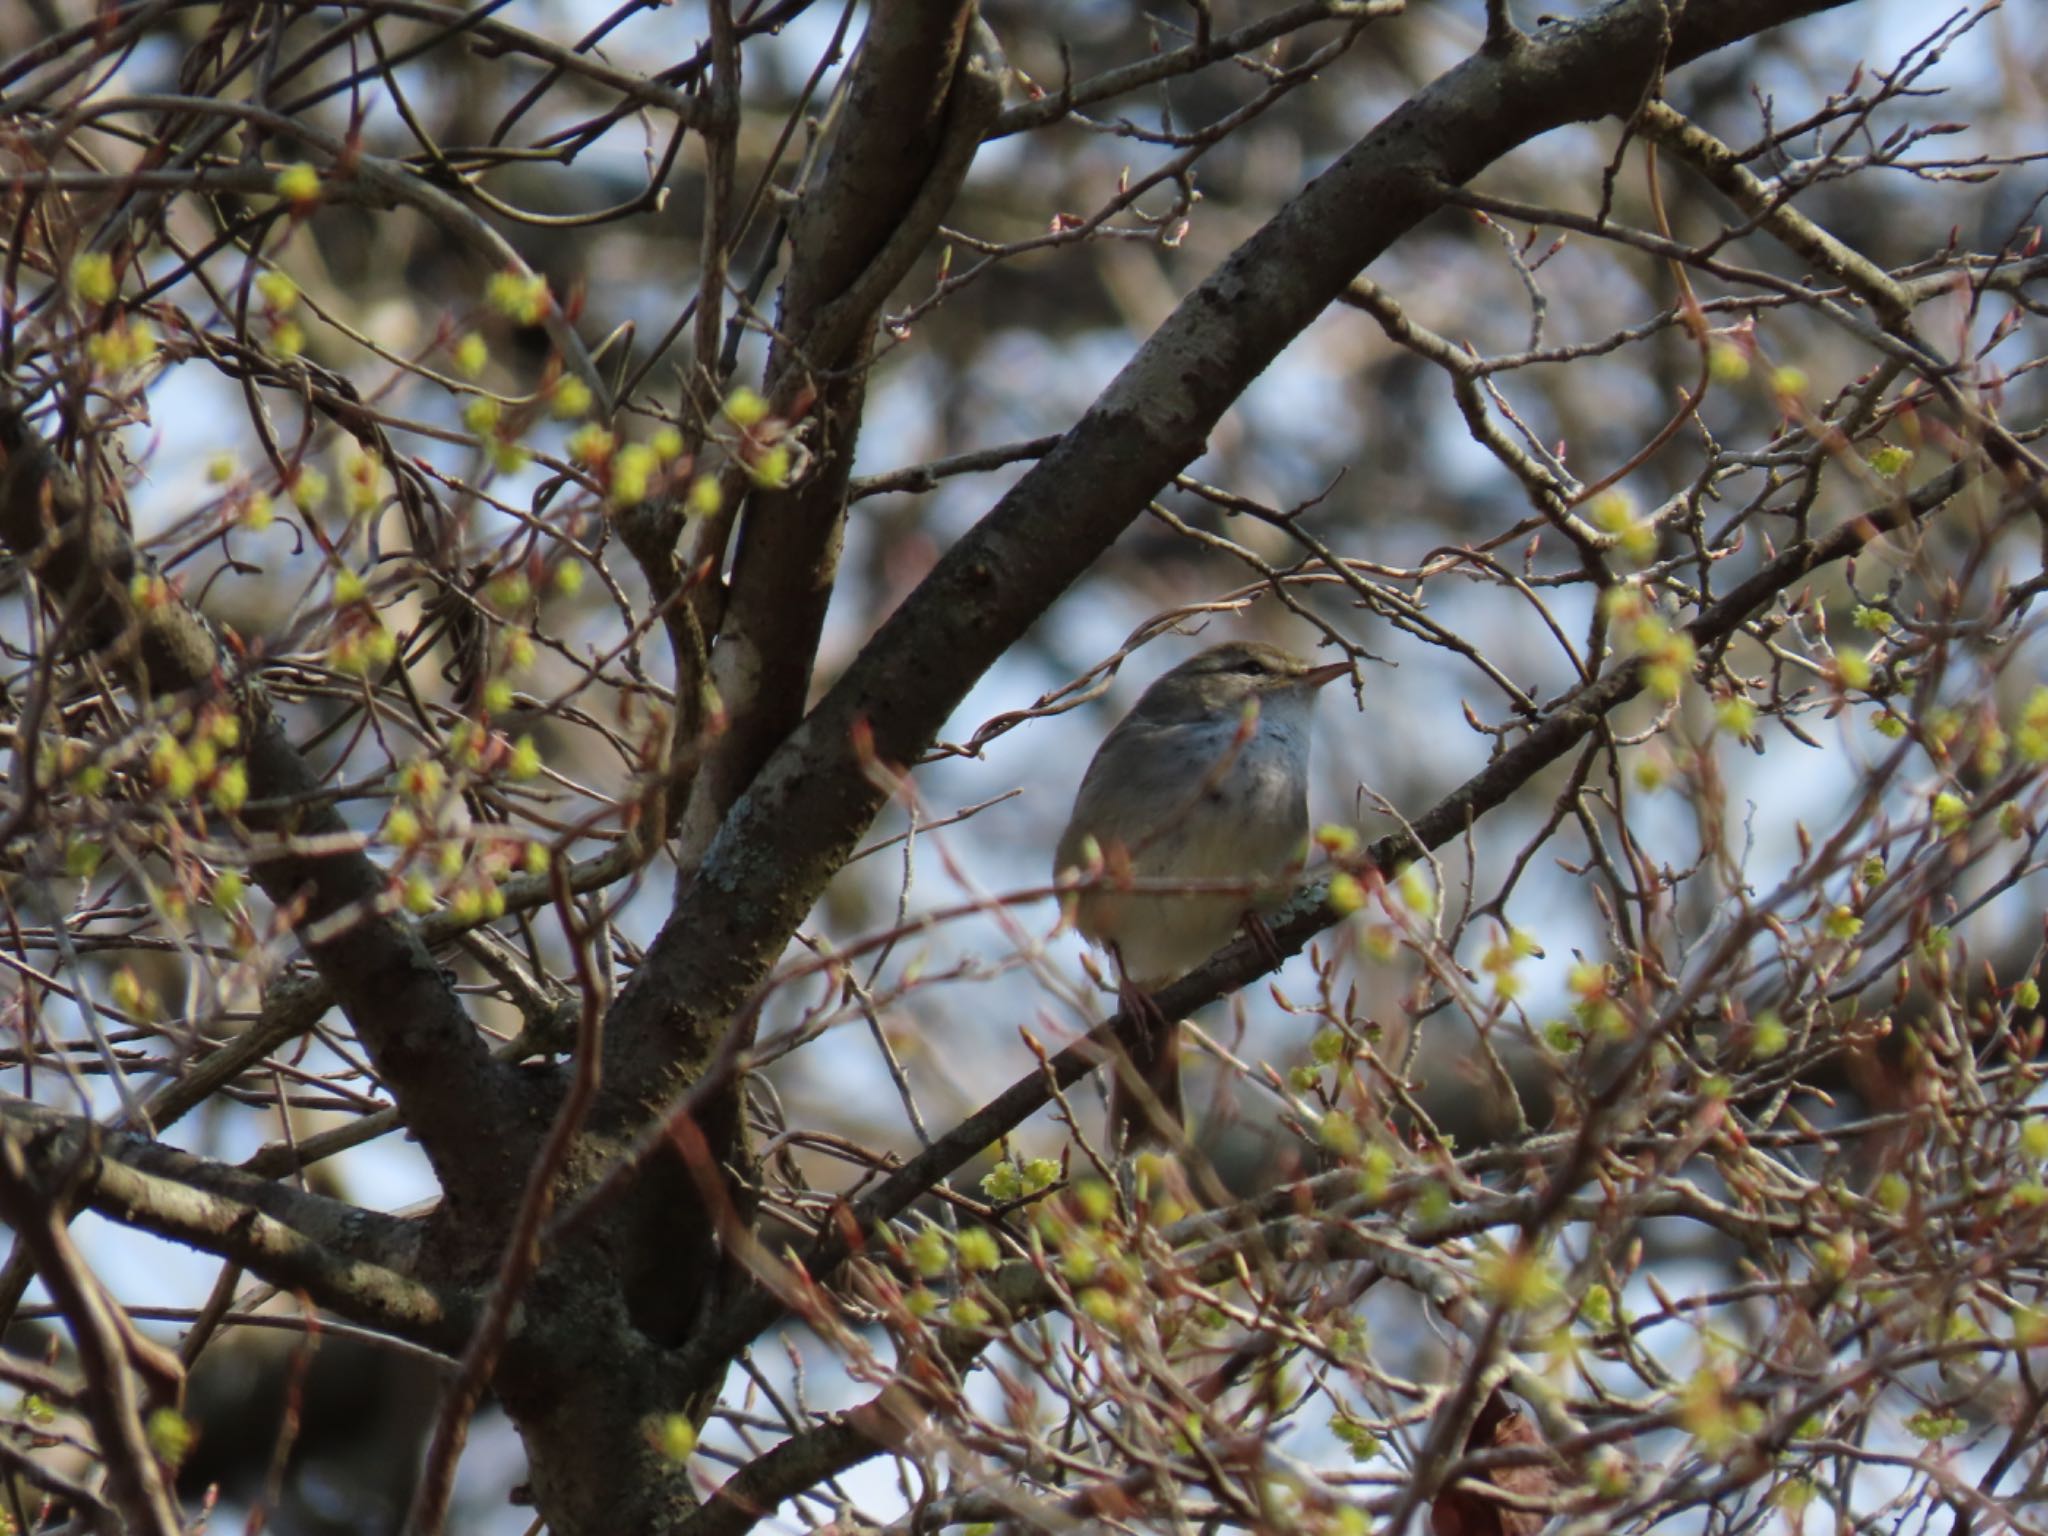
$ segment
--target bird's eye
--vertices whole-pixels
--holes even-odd
[[[1264,661],[1257,658],[1246,658],[1240,663],[1239,670],[1247,675],[1260,676],[1270,675],[1271,668]]]

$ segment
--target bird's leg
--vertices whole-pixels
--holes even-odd
[[[1145,1142],[1158,1143],[1176,1141],[1185,1135],[1180,1083],[1178,1022],[1168,1017],[1153,996],[1127,974],[1120,952],[1112,945],[1109,949],[1117,970],[1119,1003],[1132,1022],[1120,1035],[1118,1059],[1113,1063],[1109,1096],[1109,1136],[1113,1154]]]
[[[1125,973],[1120,957],[1116,957],[1117,993],[1120,1007],[1136,1021],[1141,1031],[1152,1032],[1161,1029],[1169,1022],[1151,993],[1135,982]]]
[[[1241,926],[1265,962],[1268,969],[1277,970],[1284,964],[1287,957],[1281,950],[1275,937],[1261,914],[1253,909],[1245,913]]]

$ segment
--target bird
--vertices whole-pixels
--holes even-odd
[[[1113,959],[1123,1006],[1146,1022],[1110,1081],[1111,1148],[1177,1139],[1183,1129],[1177,1021],[1164,1018],[1149,992],[1197,968],[1246,925],[1264,935],[1256,907],[1277,900],[1281,891],[1137,891],[1132,881],[1277,882],[1300,865],[1306,854],[1308,764],[1316,690],[1351,670],[1348,662],[1316,665],[1264,642],[1232,641],[1205,650],[1159,677],[1103,741],[1085,773],[1054,857],[1055,880],[1073,881],[1077,872],[1102,872],[1071,896],[1071,919],[1081,934]]]

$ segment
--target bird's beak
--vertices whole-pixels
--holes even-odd
[[[1315,688],[1319,688],[1341,677],[1347,676],[1351,670],[1350,662],[1338,662],[1307,670],[1301,677],[1302,684]]]

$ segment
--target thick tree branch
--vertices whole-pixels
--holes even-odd
[[[867,363],[878,308],[928,244],[1002,103],[1002,54],[967,0],[877,6],[840,106],[829,166],[806,192],[793,229],[791,266],[767,389],[776,410],[795,414],[798,400],[809,399],[811,471],[792,487],[756,489],[746,502],[726,600],[694,609],[703,621],[718,613],[717,642],[703,674],[701,645],[678,646],[677,762],[702,752],[694,772],[681,772],[680,864],[686,872],[766,757],[799,721],[810,690],[813,660],[837,573],[852,458],[864,404]],[[676,1257],[659,1238],[633,1244],[650,1269],[627,1277],[637,1314],[656,1337],[671,1337],[714,1287],[718,1265],[708,1225],[700,1227],[704,1249],[683,1263],[691,1282],[675,1283]],[[698,1120],[708,1166],[721,1169],[737,1155],[742,1138],[738,1084],[728,1082]],[[595,1117],[600,1129],[640,1118],[659,1100],[661,1085],[634,1073],[615,1075],[607,1059],[609,1114]],[[690,1176],[672,1163],[639,1204],[646,1219],[668,1229],[690,1194]],[[606,1050],[639,1060],[661,1045],[639,1038],[642,1017],[627,1011],[607,1021]],[[725,728],[713,736],[702,729],[707,684],[728,716]],[[676,1064],[683,1076],[702,1078],[709,1060]],[[725,558],[722,546],[698,550],[714,569]],[[721,539],[723,527],[709,519],[698,538]]]
[[[230,1259],[275,1285],[298,1290],[340,1315],[448,1353],[460,1350],[474,1321],[474,1299],[437,1290],[404,1274],[420,1244],[418,1225],[237,1172],[166,1146],[104,1129],[39,1106],[17,1102],[0,1105],[0,1135],[39,1185],[135,1228]]]
[[[526,1173],[525,1190],[493,1284],[463,1355],[458,1377],[446,1387],[433,1437],[406,1526],[416,1536],[438,1536],[446,1519],[458,1462],[474,1414],[503,1352],[517,1306],[542,1257],[540,1232],[553,1200],[555,1180],[570,1153],[597,1090],[602,1059],[599,1032],[607,997],[604,981],[588,955],[594,932],[600,944],[610,935],[607,927],[578,923],[564,872],[557,870],[557,909],[572,947],[580,1005],[573,1078],[540,1153]]]
[[[386,1214],[244,1172],[142,1136],[110,1130],[86,1119],[35,1102],[0,1098],[0,1127],[40,1145],[48,1143],[53,1157],[82,1140],[90,1140],[96,1157],[149,1177],[168,1180],[254,1209],[290,1226],[316,1243],[341,1246],[370,1262],[407,1272],[416,1266],[422,1249],[422,1222]]]
[[[726,729],[708,744],[681,821],[679,863],[690,868],[761,764],[800,719],[808,697],[817,643],[836,576],[851,468],[864,404],[868,354],[879,309],[931,241],[1002,104],[1003,59],[992,35],[963,0],[877,6],[837,113],[837,132],[827,164],[806,192],[792,226],[791,266],[768,377],[769,396],[780,409],[809,397],[811,471],[789,488],[759,488],[750,494],[741,520],[730,588],[710,663],[710,681],[730,717]]]
[[[707,43],[644,90],[627,60],[631,4],[552,44],[437,0],[307,0],[332,26],[227,14],[146,96],[120,93],[162,0],[30,0],[54,49],[0,18],[0,78],[37,131],[0,146],[17,367],[0,371],[0,558],[12,544],[26,646],[1,915],[20,971],[19,1101],[0,1094],[0,1215],[18,1227],[0,1317],[38,1272],[81,1340],[63,1371],[30,1366],[2,1485],[96,1437],[113,1478],[46,1479],[75,1521],[169,1532],[151,1410],[226,1321],[246,1270],[318,1307],[263,1425],[230,1427],[196,1398],[210,1457],[233,1442],[281,1513],[317,1457],[316,1376],[341,1363],[325,1332],[437,1361],[448,1392],[415,1504],[423,1531],[441,1523],[470,1419],[487,1391],[519,1427],[533,1512],[561,1534],[741,1532],[779,1514],[906,1531],[982,1520],[1048,1528],[1368,1519],[1390,1530],[1466,1488],[1581,1525],[1646,1528],[1733,1509],[1765,1467],[1855,1514],[1839,1456],[1873,1424],[1929,1429],[1905,1503],[2005,1513],[2048,1393],[2030,1392],[1975,1494],[1938,1438],[1968,1407],[1912,1392],[1937,1362],[2026,1377],[2038,952],[1962,957],[1977,918],[2048,864],[2044,709],[2013,638],[2048,578],[2025,576],[2047,263],[1977,178],[2023,179],[2037,155],[2021,142],[1920,149],[1942,53],[1996,6],[1960,11],[1823,101],[1761,106],[1760,142],[1735,151],[1661,104],[1702,103],[1775,45],[1729,49],[1726,68],[1687,60],[1845,0],[1537,0],[1471,3],[1475,56],[1423,87],[1400,37],[1372,78],[1252,124],[1406,0],[1281,0],[1243,21],[1204,0],[1065,54],[1037,22],[1016,22],[1040,81],[1006,71],[973,0],[706,0]],[[928,1099],[954,1057],[917,1056],[905,1028],[983,981],[1060,988],[1025,925],[1044,887],[933,904],[907,861],[892,921],[870,925],[827,895],[970,692],[1094,598],[1119,565],[1115,545],[1173,486],[1240,534],[1165,516],[1191,557],[1239,560],[1257,584],[1158,617],[1240,606],[1258,593],[1360,655],[1359,626],[1393,625],[1391,664],[1473,668],[1506,692],[1469,706],[1471,777],[1401,795],[1370,845],[1336,836],[1257,944],[1228,947],[1154,1006],[1187,1012],[1314,945],[1319,984],[1290,1005],[1298,1054],[1220,1050],[1225,1077],[1265,1074],[1280,1124],[1240,1201],[1208,1183],[1186,1223],[1163,1213],[1189,1197],[1171,1166],[1116,1195],[1115,1149],[1039,1144],[1142,1026],[1124,1017],[1014,1025],[1036,1069],[957,1126]],[[1252,453],[1230,427],[1263,373],[1425,242],[1480,240],[1467,255],[1529,318],[1362,307],[1452,377],[1457,405],[1551,516],[1486,526],[1487,499],[1435,475],[1443,401],[1408,401],[1371,466],[1325,500],[1270,506],[1193,482],[1190,463]],[[215,580],[255,598],[277,555],[259,535],[274,482],[226,472],[219,500],[142,541],[127,530],[119,453],[159,382],[213,371],[244,387],[245,421],[164,426],[253,436],[279,473],[322,450],[272,419],[296,405],[355,437],[336,498],[297,487],[288,570],[331,562],[335,601],[299,605],[287,653],[245,660],[199,613]],[[1127,326],[1129,363],[1069,431],[850,479],[869,373],[936,341],[943,433],[980,441],[991,336]],[[86,1211],[226,1259],[205,1305],[123,1306],[86,1270],[65,1224]],[[411,1121],[450,1195],[415,1221],[317,1196],[291,1175]],[[1837,729],[1859,785],[1824,836],[1783,863],[1744,789]],[[1346,989],[1342,951],[1399,943],[1375,975],[1433,1023],[1470,1029],[1486,1072],[1477,1094]],[[849,525],[854,498],[1014,463],[966,533],[894,506]],[[206,1102],[282,1130],[239,1169],[149,1139]],[[840,539],[877,597],[855,664],[813,696],[822,614],[856,598]],[[607,141],[630,115],[685,100],[702,167],[677,170],[680,129],[633,175]],[[1683,155],[1728,203],[1702,243],[1673,239],[1655,168]],[[773,1062],[840,1070],[871,1049],[896,1102],[824,1103]],[[97,1125],[49,1066],[167,1068]],[[1714,1235],[1730,1272],[1643,1306],[1681,1225]],[[1540,1372],[1545,1349],[1580,1348],[1623,1386],[1624,1411],[1592,1412]],[[239,811],[136,795],[223,744]],[[1516,960],[1589,917],[1568,1005],[1525,1016],[1544,977]],[[1871,261],[1828,233],[1826,192],[1890,182]],[[1010,937],[1003,964],[919,964],[920,935],[977,924]],[[545,317],[462,280],[463,255],[557,280]],[[834,1358],[786,1391],[750,1358],[766,1338],[807,1334]],[[936,227],[977,257],[910,307],[886,343],[876,316],[926,278]],[[1801,27],[1793,45],[1846,76],[1866,6]],[[1378,1437],[1352,1470],[1284,1438],[1303,1415]],[[728,1482],[686,1452],[725,1398],[744,1453]],[[1870,1057],[1865,1113],[1801,1114],[1807,1092]],[[1443,1336],[1420,1367],[1365,1312],[1428,1310]],[[1695,1379],[1663,1347],[1733,1318],[1739,1346]],[[813,7],[809,72],[740,45]],[[1630,474],[1654,511],[1571,491],[1587,453]],[[1063,121],[1045,144],[1003,146],[1025,175],[971,178],[978,147],[1007,131]],[[621,509],[645,464],[620,416],[662,418],[653,501]],[[1205,155],[1281,168],[1312,140],[1316,178],[1196,176]],[[760,424],[729,393],[745,338],[769,347]],[[1395,882],[1424,860],[1465,899],[1411,915]],[[345,1006],[366,1049],[280,1049]],[[1624,150],[1649,153],[1654,235],[1633,227]],[[651,948],[643,917],[650,858],[681,851]],[[1640,799],[1665,752],[1691,815],[1674,823]],[[1678,304],[1601,280],[1669,258]],[[1509,683],[1518,638],[1548,635],[1549,684]],[[837,1474],[870,1457],[899,1457],[901,1498]],[[673,411],[646,398],[664,356],[690,351]],[[208,998],[265,987],[255,1019],[206,1020]],[[1559,245],[1473,222],[1467,209],[1543,220]],[[1914,306],[1941,295],[1956,340],[1916,336]],[[905,861],[929,830],[966,818],[909,804]],[[105,847],[121,872],[37,889]],[[681,308],[651,350],[635,339],[649,300]],[[1924,1080],[1969,1134],[1930,1139]],[[1704,1431],[1634,1478],[1644,1438]],[[1302,532],[1301,517],[1349,519],[1356,549]],[[1526,1439],[1476,1422],[1512,1390]],[[1111,192],[1098,152],[1153,153]],[[356,682],[365,629],[398,670]],[[195,1320],[176,1361],[139,1330]],[[1551,197],[1491,198],[1550,162]],[[1319,440],[1289,461],[1320,479],[1342,470]],[[1009,1162],[977,1187],[964,1170],[1004,1142]],[[787,481],[763,471],[771,441],[796,459]],[[240,865],[273,899],[238,908]]]

